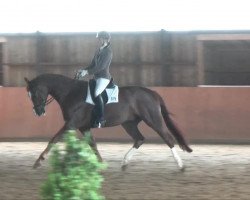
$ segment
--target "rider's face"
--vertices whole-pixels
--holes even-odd
[[[105,40],[102,38],[97,38],[98,42],[98,46],[100,47],[104,44]]]

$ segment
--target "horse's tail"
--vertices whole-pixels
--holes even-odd
[[[176,124],[171,118],[169,113],[164,102],[162,98],[160,96],[160,100],[161,112],[166,125],[171,132],[178,143],[181,149],[185,150],[183,151],[191,152],[193,151],[188,145],[181,131]]]

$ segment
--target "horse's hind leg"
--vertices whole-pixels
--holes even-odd
[[[154,109],[152,108],[147,114],[143,116],[143,121],[150,127],[157,132],[164,141],[170,148],[173,156],[177,164],[182,171],[184,168],[182,160],[178,154],[174,146],[174,141],[172,135],[170,135],[164,127],[160,111],[160,109]]]
[[[90,131],[91,130],[87,130],[83,128],[79,128],[79,129],[84,137],[86,131],[89,131],[90,133],[90,139],[89,144],[92,149],[96,155],[99,161],[102,162],[102,158],[97,148],[96,142],[95,139]]]
[[[125,170],[128,165],[129,162],[137,149],[143,144],[144,140],[144,138],[140,132],[137,126],[139,122],[140,121],[130,121],[123,123],[122,126],[126,131],[133,139],[134,140],[134,144],[132,148],[126,153],[122,162],[122,170]]]

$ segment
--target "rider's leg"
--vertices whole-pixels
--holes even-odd
[[[99,128],[103,127],[105,123],[104,116],[104,104],[103,99],[101,95],[102,93],[105,89],[111,80],[103,78],[99,78],[96,80],[95,95],[95,104],[96,102],[95,108],[97,112],[96,118],[95,122],[93,126]]]
[[[94,127],[99,128],[103,127],[105,125],[104,114],[104,104],[103,99],[101,95],[101,94],[97,96],[95,100],[97,101],[95,101],[96,103],[95,108],[97,113],[96,114],[96,119],[94,125]]]

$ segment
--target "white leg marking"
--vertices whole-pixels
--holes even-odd
[[[178,154],[174,146],[171,150],[172,153],[175,160],[180,168],[181,169],[183,169],[184,166],[182,160]]]
[[[125,154],[124,158],[122,162],[122,166],[124,166],[128,164],[129,160],[131,160],[132,157],[137,149],[133,147]]]

